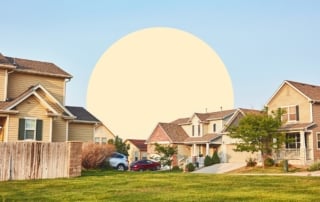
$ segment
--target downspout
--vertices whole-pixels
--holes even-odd
[[[71,78],[67,78],[66,80],[65,78],[64,86],[63,99],[63,106],[65,106],[66,94],[67,83],[71,81]]]

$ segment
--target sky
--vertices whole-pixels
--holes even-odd
[[[264,105],[285,79],[319,85],[320,63],[320,1],[314,0],[268,0],[263,1],[243,0],[226,0],[222,1],[214,0],[191,1],[173,0],[154,1],[130,0],[96,0],[92,1],[64,0],[30,0],[26,1],[16,0],[0,0],[1,9],[0,16],[1,21],[0,34],[0,52],[7,56],[52,62],[72,74],[74,78],[67,84],[67,92],[66,105],[85,106],[88,84],[95,65],[106,50],[123,37],[138,30],[153,27],[167,27],[179,29],[190,33],[207,43],[217,53],[224,63],[231,77],[234,93],[234,103],[235,107],[262,109]]]

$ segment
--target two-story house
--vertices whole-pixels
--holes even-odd
[[[186,162],[198,162],[202,166],[205,155],[212,156],[215,151],[217,151],[220,157],[222,162],[244,162],[251,155],[247,153],[236,154],[233,149],[235,148],[234,144],[234,140],[225,135],[227,126],[234,122],[247,113],[260,112],[256,110],[242,109],[233,109],[231,110],[223,110],[215,112],[205,113],[194,113],[191,117],[178,119],[170,123],[159,123],[148,138],[146,142],[148,145],[148,156],[156,156],[154,149],[154,145],[155,143],[167,145],[173,145],[177,147],[178,151],[177,155],[174,158],[173,165],[180,165]]]
[[[71,75],[52,63],[16,58],[4,56],[0,53],[0,142],[29,141],[59,142],[66,141],[94,141],[94,130],[101,122],[82,107],[65,106],[66,88],[66,84],[72,77]]]
[[[270,111],[280,108],[286,112],[282,115],[282,119],[285,123],[281,129],[285,134],[287,142],[284,146],[284,149],[279,152],[275,157],[278,159],[287,159],[294,164],[305,164],[313,162],[320,159],[320,86],[313,85],[285,80],[276,91],[267,103],[266,105]]]

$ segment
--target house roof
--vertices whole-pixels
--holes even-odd
[[[73,121],[77,121],[94,122],[100,122],[97,118],[85,109],[85,108],[77,106],[66,106],[67,109],[75,116],[76,116],[76,119]]]
[[[187,138],[189,137],[186,132],[182,129],[182,127],[176,124],[172,123],[159,123],[159,125],[165,132],[168,135],[172,142],[182,142]]]
[[[216,133],[211,133],[207,134],[201,137],[189,137],[184,140],[185,143],[208,143],[217,138],[221,136],[222,135],[220,135]]]
[[[141,151],[147,151],[147,147],[146,140],[136,139],[128,139],[125,141],[129,141],[134,145]]]
[[[183,124],[187,124],[188,123],[190,118],[189,117],[187,118],[182,118],[176,119],[176,120],[171,122],[171,123],[179,125]]]
[[[320,100],[320,86],[308,84],[292,81],[290,81],[286,80],[287,83],[290,84],[306,96],[312,100]]]
[[[226,110],[214,112],[206,113],[195,113],[195,114],[201,121],[205,121],[217,119],[223,119],[228,116],[233,114],[236,110],[237,109],[233,109],[229,110]]]
[[[56,65],[52,63],[40,61],[30,60],[26,59],[16,58],[4,56],[0,53],[0,64],[9,65],[15,66],[14,71],[19,72],[30,73],[35,74],[39,74],[51,76],[67,78],[73,78],[71,77],[73,76],[66,72]]]
[[[282,126],[281,126],[280,130],[286,131],[295,130],[306,130],[312,126],[316,124],[314,123],[294,123],[292,124],[286,124]]]

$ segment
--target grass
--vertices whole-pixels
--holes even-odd
[[[66,179],[34,180],[28,181],[16,181],[0,182],[0,200],[5,201],[112,201],[213,201],[318,201],[320,189],[320,177],[273,176],[252,176],[225,174],[227,175],[200,174],[169,172],[125,172],[103,171],[85,171],[81,177]]]

